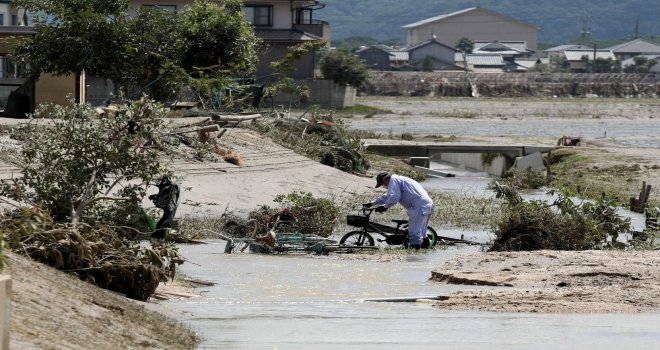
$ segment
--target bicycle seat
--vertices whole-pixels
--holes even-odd
[[[399,225],[408,223],[408,220],[403,220],[393,219],[392,222],[394,222],[398,224]]]

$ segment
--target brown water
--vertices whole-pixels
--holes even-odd
[[[216,282],[215,286],[202,288],[204,296],[199,298],[167,301],[166,305],[188,314],[180,319],[199,332],[204,339],[199,349],[558,349],[583,349],[588,347],[601,349],[657,349],[660,342],[660,314],[625,315],[510,314],[436,309],[426,304],[364,302],[365,298],[444,295],[465,287],[429,282],[430,271],[454,255],[479,249],[473,246],[411,254],[400,261],[380,262],[345,260],[304,255],[293,256],[285,255],[223,254],[224,241],[214,241],[207,245],[180,245],[180,252],[193,262],[183,265],[183,271],[190,276]],[[486,232],[473,232],[465,237],[471,239],[485,239]],[[460,232],[446,231],[442,234],[459,236]]]

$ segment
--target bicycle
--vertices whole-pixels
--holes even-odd
[[[408,242],[408,232],[407,228],[408,220],[402,220],[394,219],[393,222],[397,224],[395,227],[371,221],[370,217],[375,208],[364,207],[360,210],[362,215],[347,215],[347,225],[362,228],[359,230],[351,231],[345,234],[340,240],[340,245],[369,246],[374,246],[376,242],[373,236],[375,234],[385,238],[376,240],[379,242],[384,242],[390,245],[402,245],[407,246]],[[429,247],[435,246],[437,242],[437,233],[432,227],[428,226],[426,232],[429,239]]]

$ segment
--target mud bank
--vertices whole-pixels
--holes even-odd
[[[510,312],[585,313],[627,312],[625,313],[660,312],[660,254],[656,251],[536,251],[538,252],[473,253],[456,256],[442,266],[433,270],[431,280],[444,283],[466,285],[491,286],[464,289],[450,295],[447,300],[434,303],[439,308]]]

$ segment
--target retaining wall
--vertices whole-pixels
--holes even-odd
[[[6,275],[0,275],[0,350],[9,350],[10,330],[10,318],[11,296],[11,280],[10,276]]]
[[[658,89],[660,89],[660,74],[604,73],[477,73],[455,72],[406,72],[372,71],[368,81],[360,88],[359,93],[364,95],[385,96],[426,96],[487,97],[586,97],[590,96],[609,97],[658,97]]]

